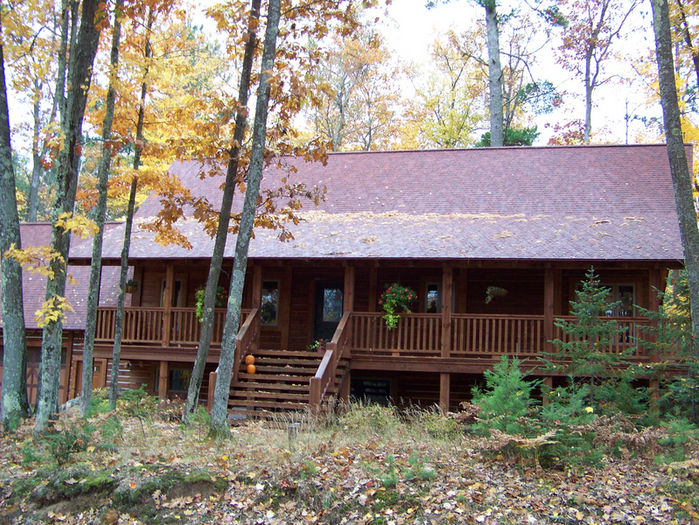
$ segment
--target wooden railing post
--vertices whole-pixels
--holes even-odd
[[[542,350],[551,353],[554,351],[553,346],[549,341],[554,339],[554,273],[552,268],[548,267],[545,270],[544,295],[544,342]]]
[[[260,310],[254,307],[247,316],[245,321],[242,325],[236,337],[236,343],[234,351],[234,359],[231,382],[232,383],[237,380],[239,369],[246,354],[253,353],[256,347],[259,334],[260,320]]]
[[[210,413],[213,406],[214,398],[214,393],[217,380],[217,371],[212,371],[209,375],[209,380],[207,396],[207,411]]]
[[[171,325],[171,311],[173,298],[174,284],[174,266],[172,263],[168,263],[166,267],[165,287],[163,295],[163,305],[164,309],[162,337],[162,346],[169,346]]]
[[[312,377],[309,381],[309,402],[311,413],[316,414],[319,410],[320,406],[321,394],[321,379],[317,377]]]

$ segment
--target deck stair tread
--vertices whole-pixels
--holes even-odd
[[[242,363],[236,381],[232,384],[228,404],[230,414],[236,416],[259,418],[277,418],[280,412],[296,412],[308,410],[310,380],[315,374],[325,353],[314,351],[292,351],[268,349],[254,351],[256,374],[247,374],[247,365]],[[338,392],[342,378],[349,366],[349,359],[341,359],[338,363],[336,378],[327,390],[330,395]]]

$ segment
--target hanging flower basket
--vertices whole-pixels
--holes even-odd
[[[382,294],[378,302],[379,306],[385,311],[383,318],[389,330],[396,327],[401,313],[411,313],[410,306],[417,298],[417,294],[410,288],[399,284],[401,283],[395,283],[387,285],[386,289]]]
[[[125,293],[134,293],[136,290],[138,286],[138,282],[132,279],[129,279],[125,284],[124,289]]]

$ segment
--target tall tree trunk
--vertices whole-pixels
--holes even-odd
[[[678,8],[680,16],[680,20],[679,29],[681,32],[692,58],[694,68],[697,79],[697,89],[699,89],[699,51],[694,46],[686,14],[686,9],[682,0],[676,0],[676,4]]]
[[[3,197],[0,201],[0,265],[2,273],[0,279],[2,300],[3,342],[4,350],[2,376],[2,397],[0,412],[4,430],[13,429],[28,414],[28,405],[26,391],[26,342],[22,293],[22,272],[20,264],[14,259],[2,257],[13,243],[17,248],[21,247],[20,241],[19,220],[17,211],[15,179],[12,158],[11,135],[4,68],[4,50],[0,40],[0,193]],[[0,11],[0,32],[2,32],[2,11]]]
[[[689,286],[695,359],[699,359],[699,233],[692,195],[692,180],[684,147],[673,65],[672,44],[670,29],[669,10],[667,0],[651,0],[656,47],[656,55],[658,67],[658,75],[668,156],[672,177],[684,254],[684,264]],[[693,418],[696,419],[695,407],[693,402]]]
[[[503,112],[503,103],[502,90],[503,76],[500,58],[499,35],[497,20],[496,0],[482,0],[482,4],[485,8],[487,37],[489,81],[489,102],[491,147],[500,147],[504,145]]]
[[[242,215],[236,241],[235,256],[223,336],[218,375],[210,421],[210,430],[213,435],[228,435],[227,412],[236,338],[239,327],[240,314],[247,263],[248,250],[257,204],[264,160],[266,129],[270,88],[269,81],[274,65],[280,13],[280,0],[270,0],[268,10],[260,77],[253,128],[253,137],[250,165]]]
[[[121,12],[124,0],[117,0],[114,6],[114,23],[110,59],[110,79],[106,102],[105,116],[103,122],[101,157],[98,169],[98,200],[95,219],[98,226],[98,231],[93,240],[92,258],[87,303],[83,349],[82,392],[81,407],[83,415],[87,414],[91,399],[93,379],[93,354],[97,315],[97,309],[99,301],[102,260],[102,249],[107,197],[107,187],[112,155],[111,132],[114,114],[115,98],[115,88],[119,57],[119,46],[121,30]]]
[[[81,89],[72,89],[66,100],[66,111],[65,124],[62,128],[63,134],[63,142],[59,157],[57,175],[57,195],[53,206],[54,220],[62,213],[72,213],[77,189],[78,170],[81,152],[82,124],[92,72],[92,66],[99,42],[99,28],[94,24],[99,0],[83,0],[80,29],[70,52],[68,83]],[[57,409],[62,343],[62,319],[46,325],[43,330],[39,390],[35,427],[37,431],[43,431],[46,427],[49,417]],[[50,265],[55,277],[47,281],[46,300],[52,301],[65,295],[66,263],[54,259]],[[54,225],[52,229],[51,247],[67,262],[70,242],[70,233]]]
[[[33,121],[32,148],[32,172],[30,182],[29,195],[27,201],[27,220],[32,222],[37,220],[38,191],[43,171],[42,161],[39,143],[40,127],[41,129],[39,96],[37,97],[33,106]]]
[[[111,409],[115,410],[118,394],[118,374],[119,370],[125,301],[125,290],[128,268],[128,263],[136,195],[138,187],[138,170],[140,166],[140,160],[144,142],[143,130],[146,98],[147,94],[147,84],[148,66],[146,65],[144,72],[144,79],[141,85],[141,95],[136,132],[135,149],[133,165],[134,174],[131,183],[125,224],[124,239],[121,255],[119,289],[115,319],[115,327],[110,384],[109,401]],[[152,27],[154,20],[154,14],[151,8],[148,9],[144,54],[146,61],[151,57],[151,44],[150,39]]]
[[[203,308],[203,315],[199,345],[188,388],[187,398],[183,415],[183,420],[186,424],[197,405],[210,345],[214,322],[214,313],[216,292],[218,285],[228,233],[232,201],[236,183],[241,147],[247,125],[247,110],[251,73],[253,63],[261,0],[252,0],[248,28],[248,39],[246,43],[239,86],[238,105],[240,109],[237,113],[232,147],[230,151],[225,183],[214,246],[206,286]]]
[[[594,87],[592,83],[591,65],[592,59],[592,52],[589,48],[585,58],[584,86],[585,88],[585,111],[584,134],[583,141],[586,145],[590,142],[591,128],[592,98]]]

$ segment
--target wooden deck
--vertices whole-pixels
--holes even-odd
[[[449,374],[462,373],[479,374],[488,369],[504,355],[520,358],[527,369],[537,365],[539,355],[553,351],[552,339],[563,339],[567,337],[554,323],[554,319],[541,315],[498,315],[451,313],[414,313],[401,315],[396,328],[388,330],[380,312],[347,312],[343,315],[332,340],[326,346],[324,354],[318,354],[319,364],[316,372],[308,377],[304,387],[293,384],[294,396],[304,395],[312,409],[318,409],[326,397],[341,391],[347,396],[349,371],[425,372],[438,373],[448,385]],[[130,307],[126,309],[123,344],[125,358],[161,360],[161,378],[167,371],[167,361],[189,362],[193,361],[200,334],[200,326],[193,308],[169,308]],[[244,312],[236,341],[233,384],[240,387],[247,378],[238,375],[244,356],[249,353],[257,354],[260,336],[260,310],[256,307]],[[636,317],[608,317],[618,323],[622,332],[607,348],[608,352],[619,353],[630,348],[649,319]],[[98,311],[97,342],[106,346],[113,338],[115,309],[101,307]],[[225,309],[217,309],[212,344],[211,363],[217,361],[222,339]],[[284,393],[274,395],[290,397],[288,382],[282,378],[270,377],[262,396],[271,397],[270,389]],[[275,353],[275,360],[286,353],[289,368],[300,350],[267,349],[258,351]],[[637,361],[647,361],[651,356],[641,349],[635,349],[633,359]],[[288,399],[280,400],[265,399],[266,409],[277,403],[280,410],[288,404]],[[446,393],[439,403],[448,406],[448,386],[440,389]],[[210,393],[217,376],[213,372],[209,377]],[[246,387],[247,395],[252,400],[250,389]],[[159,391],[166,392],[166,386],[161,385]],[[570,321],[570,316],[556,316]]]
[[[548,327],[545,315],[515,315],[453,314],[447,317],[442,314],[409,313],[401,316],[395,329],[389,330],[382,318],[382,314],[374,312],[351,312],[345,314],[336,334],[341,342],[345,356],[381,358],[387,360],[398,358],[488,358],[503,356],[535,357],[552,350],[551,339],[565,339],[566,335],[552,323]],[[178,360],[186,355],[198,345],[201,327],[193,308],[171,308],[168,313],[164,308],[144,307],[125,308],[124,328],[122,343],[126,348],[154,349],[158,347],[178,350]],[[607,348],[609,352],[619,353],[627,349],[639,334],[641,326],[649,325],[648,319],[639,317],[608,317],[617,322],[623,333]],[[115,308],[99,307],[96,342],[106,344],[113,342]],[[241,319],[241,335],[245,333],[245,346],[250,347],[260,335],[259,314],[246,323],[252,310],[244,310]],[[226,309],[216,309],[212,345],[214,349],[220,348]],[[634,356],[642,360],[649,357],[642,349]],[[558,316],[559,319],[571,320],[571,316]]]

